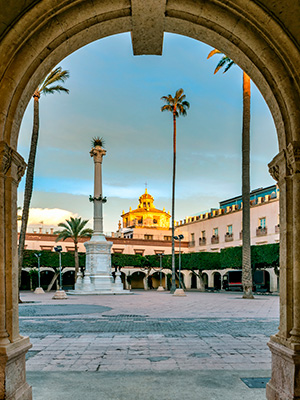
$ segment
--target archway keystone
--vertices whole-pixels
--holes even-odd
[[[166,0],[151,0],[151,2],[142,0],[131,0],[132,16],[132,32],[131,32],[133,51],[134,55],[162,55],[164,30],[164,24],[166,5]]]

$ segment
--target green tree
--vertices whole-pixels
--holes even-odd
[[[21,230],[20,231],[18,253],[19,281],[19,287],[21,282],[21,277],[25,240],[26,232],[28,223],[29,211],[33,188],[35,163],[39,131],[39,100],[41,95],[52,94],[57,92],[59,93],[64,92],[69,93],[69,90],[60,85],[69,77],[69,71],[64,70],[60,67],[53,69],[35,91],[33,95],[34,103],[33,125],[30,150],[26,175],[25,187],[22,214]]]
[[[175,208],[175,187],[176,165],[176,120],[180,115],[185,116],[187,115],[187,110],[190,106],[189,102],[185,100],[186,96],[182,88],[177,90],[174,97],[170,95],[161,97],[161,98],[166,104],[160,108],[162,112],[167,111],[171,112],[173,117],[173,166],[172,189],[172,217],[171,221],[172,227],[172,280],[171,293],[175,293],[174,292],[176,288],[175,277],[175,249],[174,238],[175,230],[174,226]]]
[[[253,284],[251,265],[251,246],[250,223],[250,111],[251,89],[251,83],[250,78],[243,70],[243,112],[242,135],[242,200],[243,204],[242,219],[242,258],[243,262],[242,267],[243,298],[253,298],[252,288]],[[224,54],[218,63],[215,69],[214,74],[224,67],[224,74],[236,63]],[[209,54],[207,58],[209,58],[216,54],[221,54],[220,50],[214,49]]]
[[[75,218],[71,217],[70,220],[65,221],[67,222],[58,224],[58,226],[63,228],[65,228],[61,231],[54,232],[58,235],[56,242],[60,240],[65,240],[70,237],[73,241],[75,246],[75,251],[74,255],[75,259],[75,284],[76,282],[79,269],[78,245],[79,238],[91,237],[93,233],[93,229],[85,228],[85,226],[89,220],[81,220],[81,218]]]

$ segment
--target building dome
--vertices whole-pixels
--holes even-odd
[[[129,212],[125,213],[123,212],[121,216],[123,220],[123,227],[149,227],[156,228],[169,229],[169,222],[171,215],[163,210],[159,210],[155,208],[154,203],[154,198],[148,192],[146,187],[145,192],[139,198],[139,203],[137,208],[133,210],[130,208]]]

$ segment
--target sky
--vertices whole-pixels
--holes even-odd
[[[40,132],[36,164],[34,186],[28,231],[41,227],[57,229],[57,224],[74,215],[88,220],[92,227],[93,207],[88,198],[93,192],[93,161],[89,154],[92,138],[97,136],[104,137],[107,153],[103,160],[103,195],[109,199],[104,206],[104,232],[112,232],[117,230],[122,211],[137,208],[139,196],[144,193],[146,183],[149,192],[154,198],[156,208],[171,210],[172,168],[172,113],[159,111],[162,105],[161,97],[170,94],[174,96],[177,89],[183,88],[190,105],[187,116],[177,119],[177,156],[175,221],[214,207],[221,201],[241,194],[241,136],[242,114],[242,70],[234,65],[226,74],[213,72],[220,56],[216,55],[207,61],[207,56],[212,48],[196,40],[173,34],[165,34],[163,56],[133,56],[129,33],[109,37],[92,43],[75,52],[58,64],[62,68],[70,71],[70,78],[63,84],[71,91],[68,95],[64,93],[42,96],[40,100]],[[252,82],[251,115],[251,190],[276,183],[269,175],[267,165],[278,152],[278,144],[275,127],[269,109],[259,91]],[[32,128],[33,103],[31,99],[24,115],[19,136],[18,150],[27,162]],[[25,182],[25,175],[19,185],[18,206],[22,207]]]

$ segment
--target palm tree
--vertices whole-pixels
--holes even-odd
[[[251,83],[250,78],[243,70],[243,115],[242,138],[242,200],[243,204],[242,221],[242,274],[243,292],[244,290],[243,298],[252,299],[253,297],[252,289],[253,283],[251,265],[251,247],[250,224],[250,111],[251,89]],[[216,67],[214,73],[215,75],[221,68],[225,67],[223,74],[226,72],[236,63],[224,54]],[[208,54],[208,59],[215,54],[222,54],[219,50],[215,49]]]
[[[60,67],[53,69],[35,91],[33,95],[34,103],[33,129],[32,131],[31,144],[26,175],[25,189],[24,194],[24,201],[22,213],[22,219],[19,240],[18,255],[19,277],[19,287],[21,282],[21,276],[26,232],[28,223],[29,211],[33,188],[35,162],[39,132],[39,100],[41,95],[42,95],[64,92],[69,93],[69,90],[59,84],[60,82],[64,82],[69,76],[69,71],[64,70]]]
[[[176,289],[175,276],[175,248],[174,241],[175,231],[174,226],[175,204],[175,186],[176,164],[176,120],[180,115],[185,116],[187,115],[187,110],[190,106],[189,102],[185,100],[186,96],[182,88],[177,90],[174,97],[170,95],[161,97],[161,98],[166,104],[160,108],[162,112],[166,111],[170,111],[173,116],[173,169],[172,192],[172,248],[172,278],[171,293],[174,293]]]
[[[73,241],[75,246],[75,251],[74,255],[75,259],[75,282],[76,284],[77,277],[79,270],[78,244],[79,238],[91,237],[93,233],[93,229],[85,228],[85,226],[88,222],[88,220],[81,220],[81,218],[74,218],[72,217],[64,223],[59,223],[58,226],[63,228],[65,228],[61,231],[54,232],[58,235],[56,242],[60,240],[65,240],[70,237]]]

